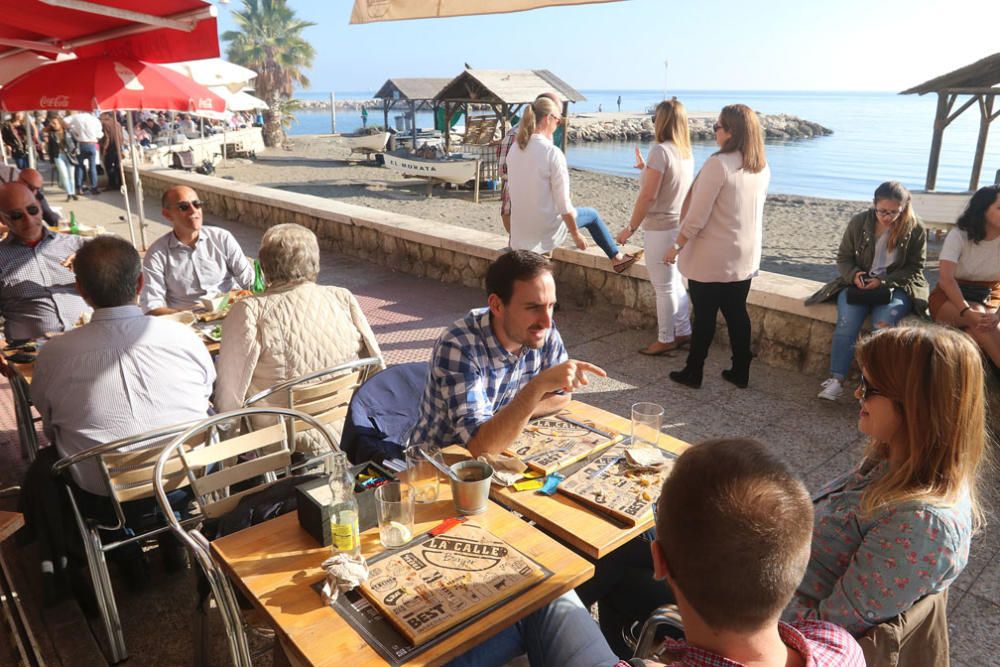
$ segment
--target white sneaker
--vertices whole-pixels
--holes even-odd
[[[831,401],[836,401],[843,393],[843,389],[842,382],[835,378],[830,378],[822,383],[822,389],[817,396],[819,398]]]

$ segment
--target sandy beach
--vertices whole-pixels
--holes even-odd
[[[499,192],[483,192],[481,204],[474,204],[471,190],[449,190],[436,186],[430,199],[423,179],[407,179],[373,163],[348,158],[348,151],[331,135],[292,136],[292,150],[269,149],[259,154],[256,161],[232,160],[218,166],[217,175],[221,177],[334,199],[357,205],[386,210],[504,235],[499,216]],[[844,229],[851,216],[867,206],[867,202],[824,199],[787,195],[771,195],[766,203],[762,269],[825,282],[835,275],[834,258]],[[638,190],[637,179],[573,169],[571,173],[572,197],[575,205],[596,207],[614,235],[627,224]],[[632,239],[637,245],[642,243],[641,232]],[[936,247],[930,253],[936,257]]]

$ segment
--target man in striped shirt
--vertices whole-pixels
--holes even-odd
[[[4,317],[4,335],[8,341],[38,338],[49,332],[61,332],[71,329],[89,308],[74,288],[75,278],[72,269],[73,256],[85,241],[80,237],[54,233],[43,225],[41,207],[32,192],[20,182],[0,186],[0,217],[9,229],[9,235],[0,242],[0,310]]]
[[[679,456],[656,504],[656,538],[650,545],[655,578],[666,581],[674,594],[683,624],[684,641],[666,639],[658,654],[666,664],[694,667],[739,667],[750,664],[763,667],[865,667],[862,649],[847,630],[827,622],[811,621],[787,624],[778,620],[804,574],[810,555],[814,506],[805,487],[786,465],[756,440],[722,439],[697,444]],[[574,593],[569,593],[452,663],[449,667],[500,663],[526,651],[531,664],[577,667],[654,667],[664,663],[640,659],[620,660],[612,652],[593,619]]]

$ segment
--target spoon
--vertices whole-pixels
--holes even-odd
[[[451,468],[446,466],[427,453],[424,449],[420,449],[420,454],[438,470],[444,474],[449,478],[457,482],[461,481],[455,472]]]

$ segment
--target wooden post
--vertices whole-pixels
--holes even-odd
[[[480,199],[480,179],[481,181],[480,164],[481,166],[480,160],[476,160],[475,178],[474,193],[474,203],[478,204]]]
[[[330,96],[330,103],[331,125],[331,134],[336,134],[336,106],[335,93],[331,91]]]
[[[565,156],[567,147],[569,128],[569,118],[568,114],[569,102],[565,101],[563,104],[562,116],[563,114],[563,134],[561,144],[561,149]]]
[[[413,99],[410,102],[410,109],[412,124],[412,149],[416,151],[417,145],[417,135],[418,133],[416,121],[416,103]]]
[[[390,101],[388,97],[387,97],[383,99],[383,103],[384,119],[383,131],[386,132],[389,130],[389,126],[388,117],[390,105]]]
[[[992,112],[995,95],[980,95],[978,98],[981,117],[979,132],[970,180],[969,190],[974,191],[978,189],[991,120]]]
[[[445,101],[444,106],[445,114],[444,112],[445,152],[446,156],[450,154],[451,140],[450,132],[451,122],[451,117],[453,112],[453,108],[449,102]]]
[[[927,175],[924,188],[928,191],[934,191],[936,184],[936,180],[942,143],[943,132],[947,124],[946,118],[949,106],[947,100],[948,94],[939,91],[936,114],[933,127],[933,131]]]

